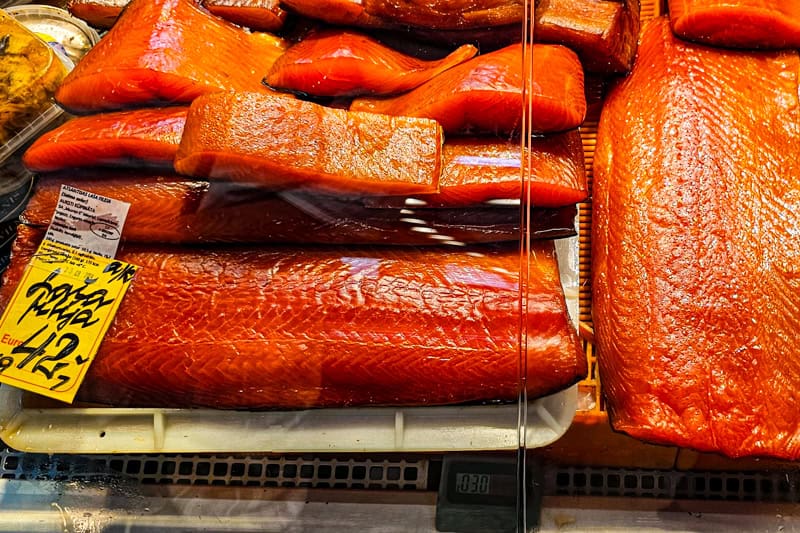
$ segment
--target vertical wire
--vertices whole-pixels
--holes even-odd
[[[531,217],[530,186],[531,166],[530,158],[525,155],[530,152],[531,146],[532,99],[530,96],[531,78],[533,74],[533,59],[532,46],[527,46],[527,42],[533,44],[534,30],[534,0],[525,0],[522,30],[522,103],[523,109],[520,143],[520,178],[521,182],[520,215],[520,246],[519,307],[520,311],[519,324],[519,394],[517,472],[517,532],[527,532],[527,489],[528,485],[527,472],[527,414],[528,410],[527,381],[528,363],[527,359],[528,347],[528,290],[530,251],[530,231]]]

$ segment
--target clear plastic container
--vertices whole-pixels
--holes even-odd
[[[23,5],[28,3],[27,0],[8,0],[6,1],[0,1],[0,9],[4,9],[9,8],[13,6]]]
[[[77,63],[100,39],[98,32],[65,10],[53,6],[32,4],[10,7],[5,11],[52,46],[56,47],[66,55],[73,63]]]
[[[0,104],[3,108],[4,123],[0,124],[0,163],[4,162],[7,158],[31,140],[63,114],[63,110],[53,101],[53,95],[62,79],[73,66],[72,61],[50,46],[14,18],[5,12],[0,11],[0,48],[3,52],[0,56],[0,70],[10,73],[2,82],[0,89]]]

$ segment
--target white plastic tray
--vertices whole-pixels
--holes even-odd
[[[519,439],[517,425],[519,410],[518,405],[394,408],[363,408],[270,412],[163,409],[83,408],[22,409],[22,391],[3,385],[0,389],[0,439],[9,446],[20,451],[46,453],[159,453],[282,452],[313,453],[336,452],[441,452],[463,450],[512,450],[518,447]],[[526,444],[530,448],[547,445],[560,437],[571,423],[577,405],[577,387],[529,403]]]

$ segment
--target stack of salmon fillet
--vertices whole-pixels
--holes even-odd
[[[669,16],[650,21],[642,31],[634,69],[608,95],[599,125],[593,195],[593,314],[601,377],[613,427],[643,440],[736,456],[768,456],[792,460],[800,458],[800,336],[800,85],[800,3],[771,0],[669,0]]]
[[[535,11],[535,22],[544,42],[520,43],[525,12],[522,1],[448,2],[264,1],[242,2],[178,0],[74,0],[69,9],[94,24],[112,28],[60,85],[55,99],[77,117],[40,137],[24,154],[24,163],[39,175],[36,192],[27,207],[0,295],[5,306],[53,215],[61,184],[131,203],[118,258],[141,267],[78,394],[81,400],[115,405],[255,409],[382,405],[428,405],[517,400],[524,369],[529,398],[563,390],[586,374],[586,360],[566,309],[552,237],[574,235],[575,204],[588,196],[579,127],[585,118],[584,69],[607,74],[630,68],[638,34],[638,1],[557,0]],[[535,215],[525,233],[533,238],[523,284],[519,248],[523,171]],[[272,33],[252,32],[233,23]]]

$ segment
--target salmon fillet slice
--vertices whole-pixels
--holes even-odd
[[[356,192],[366,194],[407,194],[437,192],[441,166],[442,129],[434,120],[349,112],[286,97],[251,93],[219,93],[199,98],[192,103],[175,161],[175,171],[186,175],[260,183],[275,187],[300,187],[338,192]]]
[[[522,194],[519,163],[521,159],[519,143],[513,142],[500,142],[487,139],[450,139],[445,145],[442,175],[439,182],[440,192],[435,195],[422,196],[431,204],[458,205],[469,205],[497,198],[520,198]],[[585,173],[583,147],[577,129],[569,132],[531,139],[530,150],[525,151],[525,164],[534,174],[529,178],[531,202],[534,207],[555,207],[576,203],[585,199],[589,191]]]
[[[590,72],[611,73],[621,73],[629,71],[634,59],[640,27],[640,0],[548,0],[538,3],[535,12],[535,21],[534,39],[541,42],[561,44],[569,47],[577,52],[585,69]]]
[[[270,32],[277,32],[284,26],[288,13],[281,6],[279,0],[203,0],[203,6],[213,14],[234,23],[254,30]]]
[[[191,0],[133,0],[115,25],[94,48],[89,51],[64,80],[56,94],[56,100],[72,113],[94,113],[110,110],[158,105],[188,103],[200,95],[227,90],[239,91],[272,92],[260,82],[264,75],[288,46],[282,39],[266,33],[252,34],[209,14]]]
[[[424,61],[397,51],[364,34],[338,29],[312,32],[290,48],[273,65],[264,82],[274,89],[316,96],[354,96],[367,94],[386,95],[405,92],[413,89],[445,71],[475,56],[478,51],[475,46],[467,44],[461,46],[440,60]]]
[[[288,13],[281,8],[279,0],[206,0],[202,3],[206,9],[213,14],[236,24],[255,30],[261,31],[276,32],[282,28]],[[129,4],[131,0],[68,0],[67,7],[71,14],[98,28],[111,28],[125,7]]]
[[[442,169],[437,194],[414,195],[415,205],[433,208],[462,206],[466,207],[496,200],[517,200],[522,197],[521,160],[522,149],[519,141],[505,141],[488,137],[455,137],[445,141],[442,156]],[[588,188],[581,137],[577,130],[530,139],[530,150],[526,149],[526,159],[525,168],[529,168],[530,203],[535,207],[559,207],[583,201],[588,196]],[[369,206],[404,206],[407,199],[398,197],[372,197],[364,200]]]
[[[423,117],[437,120],[447,133],[484,132],[507,134],[520,130],[523,110],[523,46],[516,44],[474,58],[448,70],[410,92],[391,98],[356,98],[349,109],[401,116]],[[532,82],[530,87],[532,131],[541,132],[566,131],[577,127],[584,121],[586,110],[583,69],[575,53],[563,46],[537,44],[531,46],[532,70]]]
[[[690,44],[675,38],[665,16],[646,25],[632,73],[609,94],[600,120],[594,170],[593,213],[593,314],[601,378],[613,427],[647,441],[722,453],[729,456],[772,456],[788,459],[800,459],[800,412],[796,407],[800,382],[800,274],[800,186],[796,178],[800,173],[800,103],[798,99],[799,53],[738,52]]]
[[[23,156],[23,162],[28,169],[35,172],[51,172],[70,168],[99,166],[136,167],[157,167],[171,169],[183,131],[188,107],[168,107],[106,113],[75,118],[39,137],[28,149]]]
[[[429,405],[517,399],[520,379],[518,245],[469,249],[299,248],[123,248],[117,257],[140,267],[79,392],[79,399],[116,405],[255,409],[359,406],[364,405]],[[584,375],[586,362],[566,310],[551,242],[537,243],[530,270],[527,360],[533,371],[526,382],[531,398],[566,387]],[[31,229],[22,227],[0,297],[5,305],[37,243]]]
[[[287,7],[304,15],[341,25],[378,26],[389,24],[416,26],[439,30],[445,30],[494,27],[522,22],[524,13],[524,0],[391,0],[282,0]]]
[[[673,31],[679,36],[686,39],[718,46],[741,48],[800,48],[800,3],[795,0],[669,0],[669,12]]]
[[[72,15],[85,21],[94,27],[106,29],[112,27],[118,18],[122,11],[128,4],[131,0],[68,0],[67,4],[67,8]]]

